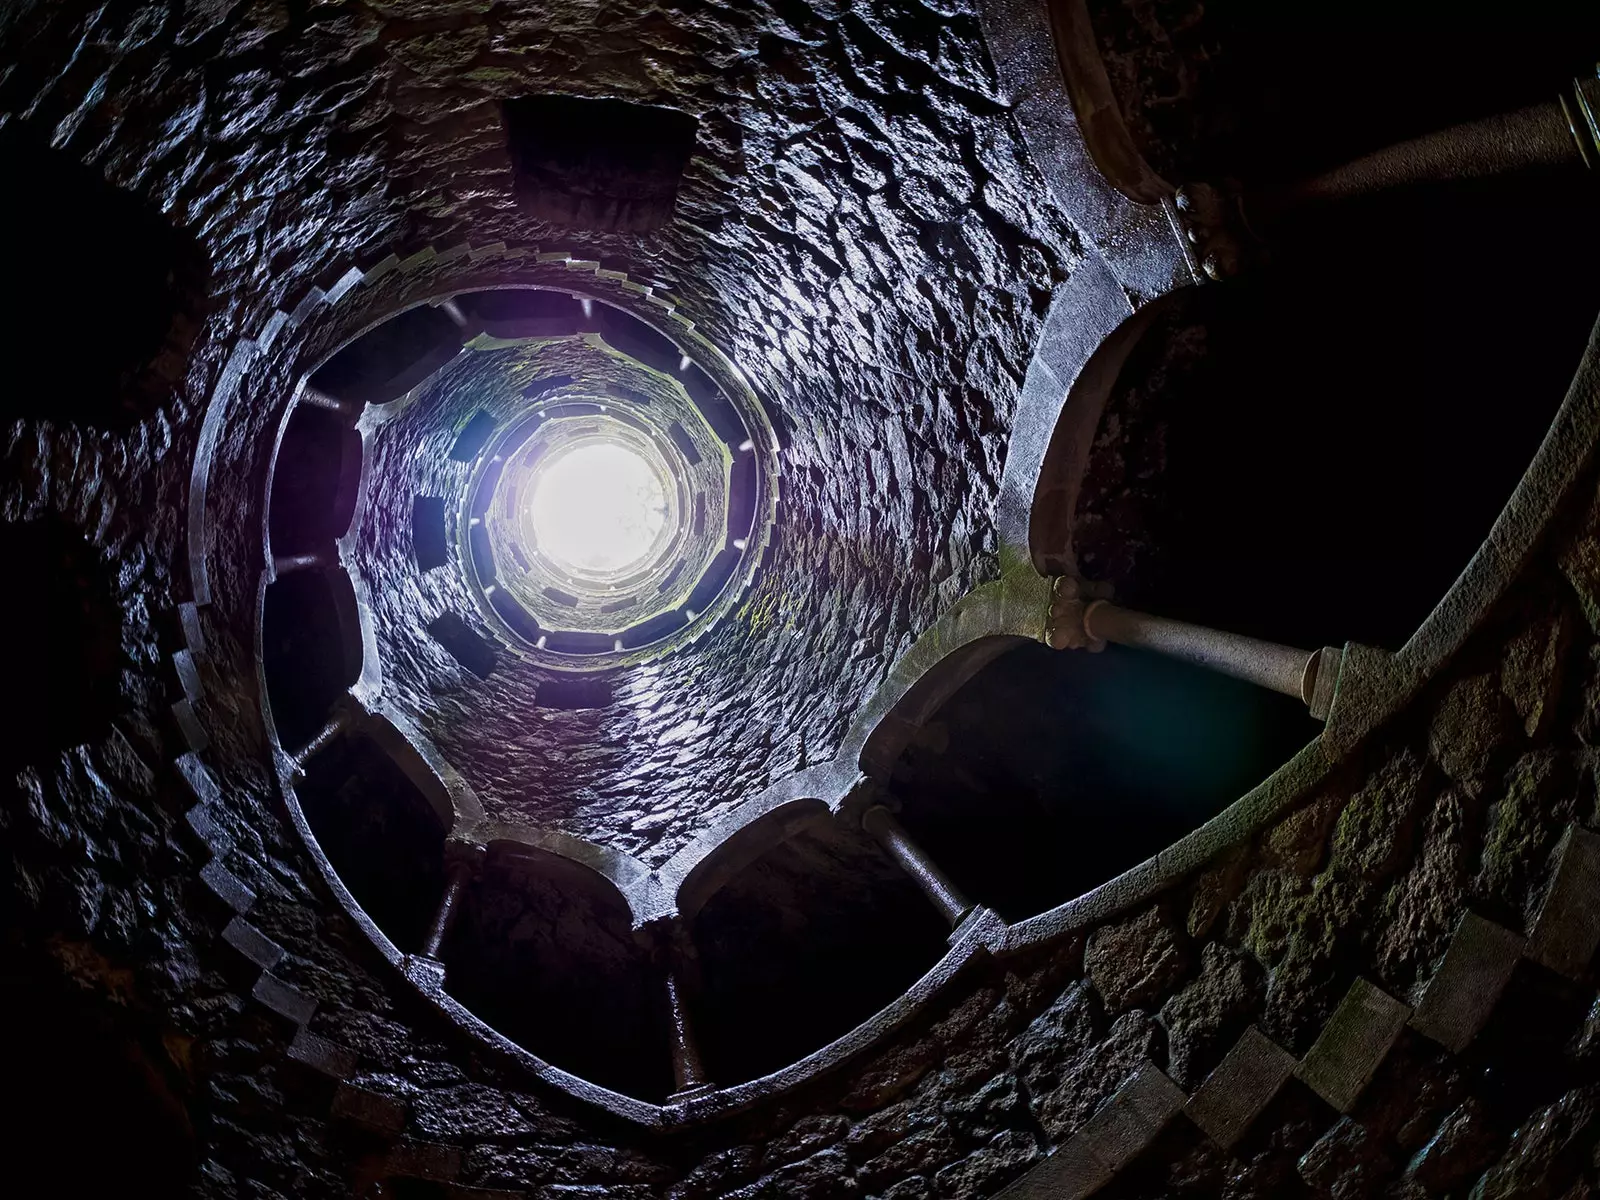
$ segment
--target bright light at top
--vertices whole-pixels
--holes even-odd
[[[642,456],[623,446],[604,442],[581,445],[535,469],[535,483],[527,510],[537,548],[560,567],[579,573],[613,573],[646,559],[665,522],[666,504],[661,482]]]

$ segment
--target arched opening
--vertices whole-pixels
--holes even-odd
[[[638,1098],[659,1101],[671,1091],[672,1079],[667,1036],[665,988],[659,971],[633,932],[631,916],[620,894],[586,869],[554,856],[524,852],[515,847],[493,847],[480,875],[469,887],[460,914],[441,952],[447,967],[446,990],[481,1019],[534,1054],[589,1081]]]
[[[119,706],[123,657],[123,612],[114,591],[114,578],[96,550],[71,526],[52,515],[35,521],[0,524],[0,559],[18,574],[8,602],[12,637],[8,652],[8,673],[22,691],[0,733],[0,767],[10,768],[102,736]]]
[[[702,984],[693,1002],[694,1026],[709,1076],[723,1087],[754,1079],[786,1066],[842,1036],[900,996],[947,952],[948,926],[911,879],[870,838],[832,825],[816,825],[778,844],[735,875],[705,903],[691,924]]]
[[[331,551],[333,542],[348,529],[357,503],[363,449],[361,436],[340,413],[301,403],[291,413],[275,460],[269,517],[271,551],[278,556]]]
[[[353,590],[342,570],[306,570],[283,576],[266,588],[262,620],[263,673],[273,722],[280,743],[290,751],[298,750],[326,723],[337,700],[356,682],[361,670],[361,644]]]
[[[1072,899],[1161,851],[1248,791],[1315,735],[1319,727],[1292,698],[1148,652],[1110,646],[1103,652],[1057,651],[1029,641],[991,662],[937,711],[896,763],[890,789],[903,805],[899,818],[912,837],[969,898],[1016,922]]]
[[[440,369],[460,352],[462,336],[459,326],[443,309],[423,305],[404,310],[357,338],[331,357],[309,380],[311,387],[335,399],[360,404],[377,404],[396,399]]]
[[[1114,583],[1119,603],[1308,649],[1353,640],[1396,650],[1411,636],[1477,550],[1532,459],[1568,387],[1596,316],[1596,299],[1573,290],[1573,280],[1600,278],[1600,233],[1593,224],[1593,181],[1511,179],[1386,195],[1308,218],[1282,239],[1274,267],[1194,296],[1161,319],[1131,357],[1107,409],[1076,511],[1075,544],[1084,575]],[[1517,229],[1518,252],[1484,256],[1461,252],[1488,229]]]
[[[444,887],[443,843],[446,830],[436,811],[402,769],[369,738],[342,738],[311,758],[295,793],[320,848],[357,903],[393,943],[404,951],[418,951]]]
[[[203,249],[144,201],[111,185],[94,169],[49,146],[32,131],[15,122],[0,130],[0,174],[8,183],[0,192],[0,223],[13,234],[8,252],[7,285],[13,299],[0,326],[0,349],[12,363],[33,362],[41,369],[33,380],[8,386],[0,417],[55,420],[121,431],[158,408],[187,367],[187,355],[205,309],[210,269]]]

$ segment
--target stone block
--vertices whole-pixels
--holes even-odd
[[[1222,1148],[1231,1148],[1272,1100],[1294,1072],[1297,1063],[1290,1053],[1251,1025],[1238,1040],[1189,1101],[1185,1110],[1198,1127]]]
[[[223,940],[262,971],[269,971],[281,962],[285,955],[284,948],[240,916],[235,916],[223,930]]]
[[[222,798],[221,791],[211,773],[194,753],[187,753],[178,757],[174,764],[181,779],[198,804],[212,804],[220,802]]]
[[[1050,1155],[997,1195],[996,1200],[1074,1200],[1091,1195],[1110,1182],[1114,1175],[1093,1153],[1086,1142],[1074,1137],[1059,1147]]]
[[[203,886],[237,914],[242,915],[250,911],[256,900],[256,892],[216,860],[212,859],[199,873]]]
[[[196,662],[191,652],[187,649],[181,649],[174,652],[171,660],[175,676],[183,697],[192,705],[199,703],[203,696],[203,687]]]
[[[288,1057],[293,1061],[320,1075],[335,1079],[344,1079],[354,1073],[357,1065],[357,1057],[354,1051],[314,1034],[302,1027],[296,1033],[288,1049]]]
[[[200,722],[190,700],[180,699],[170,706],[174,722],[178,732],[190,752],[197,753],[203,752],[209,745],[209,736]]]
[[[411,984],[428,993],[442,992],[446,975],[445,965],[438,960],[424,955],[410,954],[404,957],[401,969]]]
[[[1098,1190],[1152,1143],[1183,1106],[1185,1097],[1181,1088],[1148,1060],[1137,1068],[1099,1110],[1057,1150],[998,1195],[997,1200],[1078,1200]]]
[[[1488,1020],[1522,953],[1524,940],[1520,935],[1468,911],[1459,922],[1441,964],[1428,985],[1410,1023],[1417,1031],[1455,1053],[1463,1051]]]
[[[1364,979],[1355,980],[1299,1067],[1298,1076],[1331,1105],[1344,1114],[1351,1110],[1398,1037],[1412,1010]]]
[[[333,1118],[386,1138],[397,1137],[405,1127],[409,1107],[404,1100],[345,1082],[336,1090],[331,1107],[331,1114]]]
[[[213,811],[208,805],[198,804],[187,810],[184,815],[185,825],[201,848],[212,856],[224,855],[233,847],[232,839],[217,821]]]
[[[315,1010],[315,1001],[299,989],[270,973],[264,973],[257,981],[251,992],[252,997],[275,1014],[297,1025],[302,1025],[309,1021]]]
[[[203,658],[207,652],[207,645],[200,618],[198,605],[192,602],[182,602],[177,607],[179,625],[183,639],[190,653],[196,658]]]
[[[1528,940],[1526,957],[1566,976],[1579,977],[1585,972],[1600,941],[1600,836],[1575,825],[1569,827],[1558,850],[1556,868]]]
[[[385,1161],[388,1175],[450,1183],[459,1175],[461,1164],[461,1151],[458,1147],[422,1142],[407,1142],[392,1147]]]

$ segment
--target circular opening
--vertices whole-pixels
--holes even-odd
[[[642,455],[613,441],[576,445],[535,469],[533,485],[524,515],[532,546],[559,568],[578,575],[611,576],[646,562],[662,536],[668,507],[662,481]]]

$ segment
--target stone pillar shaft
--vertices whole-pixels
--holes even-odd
[[[1310,704],[1318,652],[1308,651],[1118,607],[1103,600],[1089,604],[1083,614],[1084,629],[1092,642],[1104,641],[1157,651],[1303,700]]]
[[[445,887],[421,952],[426,957],[437,959],[444,940],[454,922],[461,898],[471,874],[471,865],[463,861],[453,861],[448,867]]]
[[[331,558],[320,551],[296,555],[275,555],[273,561],[275,578],[299,571],[321,569],[333,564]]]
[[[675,954],[666,974],[666,985],[676,1097],[709,1090],[710,1085],[693,1032],[687,1005],[683,965]]]
[[[1572,96],[1446,128],[1380,149],[1309,178],[1248,200],[1249,215],[1264,218],[1304,205],[1348,200],[1406,186],[1496,176],[1532,169],[1593,165],[1595,132],[1589,125],[1591,81],[1578,80]]]
[[[863,828],[878,840],[895,860],[917,883],[953,928],[974,906],[911,838],[886,807],[880,805],[869,809],[862,818]]]
[[[332,714],[322,728],[317,731],[300,751],[293,756],[296,772],[303,774],[310,759],[325,749],[352,727],[354,723],[354,716],[348,708],[341,707]]]
[[[325,409],[347,417],[357,416],[364,405],[357,402],[340,399],[307,385],[300,393],[299,402],[315,407]]]

